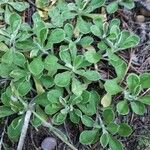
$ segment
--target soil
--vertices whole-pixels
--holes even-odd
[[[142,1],[137,0],[136,7],[135,9],[131,11],[127,10],[119,10],[116,14],[115,12],[115,17],[120,18],[122,22],[122,28],[125,29],[132,31],[140,36],[141,40],[139,45],[133,49],[129,49],[128,51],[122,52],[119,55],[129,64],[130,61],[130,69],[129,67],[130,72],[135,72],[138,74],[145,72],[150,72],[150,18],[147,14],[150,13],[150,8],[146,8],[141,2]],[[139,139],[143,133],[143,131],[148,132],[150,133],[150,106],[147,110],[147,112],[144,116],[140,117],[137,116],[133,114],[128,115],[131,117],[126,116],[121,118],[123,120],[127,120],[133,126],[134,130],[134,131],[130,137],[126,139],[127,138],[121,138],[121,140],[125,145],[125,150],[138,150],[139,143]],[[24,150],[40,150],[41,144],[43,140],[47,137],[52,137],[56,138],[57,143],[56,150],[69,150],[69,148],[52,134],[48,129],[44,127],[40,127],[36,129],[34,129],[31,125],[28,130],[28,132],[24,146]],[[102,149],[99,144],[92,145],[91,147],[87,146],[81,146],[78,141],[79,133],[82,129],[82,126],[78,125],[73,125],[69,122],[66,122],[66,124],[62,126],[59,127],[69,138],[72,143],[80,150],[98,150]],[[35,9],[34,5],[31,4],[31,7],[27,10],[25,14],[26,16],[26,21],[31,24],[32,22],[31,17],[30,16],[34,13]],[[6,134],[4,134],[4,143],[5,143],[16,150],[17,143],[13,142],[9,141]],[[6,132],[6,125],[8,120],[6,118],[0,125],[0,135],[4,132]],[[143,20],[142,21],[138,19],[137,18],[138,15],[141,15]],[[104,76],[106,76],[107,72],[107,70],[104,71]],[[143,150],[147,148],[145,146],[144,148],[140,148],[140,150]],[[143,12],[143,8],[147,13],[146,12],[146,16]],[[113,16],[108,16],[109,19]]]

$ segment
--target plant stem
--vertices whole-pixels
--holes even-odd
[[[25,115],[24,123],[22,129],[21,134],[17,148],[17,150],[22,150],[23,148],[24,143],[26,135],[30,120],[32,112],[30,111],[32,110],[28,110]]]
[[[66,144],[73,150],[77,150],[77,148],[75,147],[70,143],[69,142],[65,137],[64,139],[65,136],[62,132],[56,128],[51,125],[51,123],[49,123],[42,118],[41,116],[36,113],[37,112],[32,111],[32,112],[36,117],[42,121],[44,126],[48,127],[54,134],[56,136]],[[63,134],[64,136],[62,136]]]

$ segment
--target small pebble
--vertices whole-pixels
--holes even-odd
[[[55,138],[51,137],[47,137],[42,141],[41,145],[41,149],[44,150],[54,150],[56,148],[57,142]]]
[[[137,15],[136,17],[136,21],[141,23],[145,22],[145,17],[142,15]]]

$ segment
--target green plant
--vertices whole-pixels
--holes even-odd
[[[75,0],[75,2],[69,3],[63,0],[59,0],[52,5],[48,5],[47,1],[37,1],[36,6],[42,8],[47,7],[49,18],[43,19],[40,13],[36,12],[32,15],[33,24],[31,25],[23,21],[22,16],[20,12],[25,10],[30,5],[27,3],[9,0],[0,2],[2,8],[5,15],[2,19],[5,23],[0,29],[0,75],[4,85],[5,85],[1,92],[0,109],[0,118],[2,118],[15,114],[7,130],[8,137],[13,141],[17,141],[20,136],[18,148],[22,149],[24,136],[26,132],[29,122],[36,128],[41,125],[48,127],[56,135],[72,149],[76,149],[73,145],[69,143],[67,137],[53,125],[59,125],[65,123],[69,118],[73,124],[82,124],[83,128],[79,139],[81,143],[86,145],[93,144],[99,141],[103,148],[108,147],[112,150],[119,150],[123,149],[123,145],[117,136],[129,137],[132,133],[132,128],[125,122],[117,122],[116,117],[117,111],[119,115],[128,115],[131,106],[132,111],[138,115],[143,115],[146,109],[145,106],[150,104],[150,96],[145,93],[143,94],[144,90],[150,88],[150,73],[144,73],[139,76],[133,73],[128,73],[128,67],[125,61],[119,56],[118,52],[136,46],[139,42],[139,37],[133,33],[126,30],[121,30],[120,24],[120,20],[116,18],[107,22],[105,14],[98,13],[102,7],[112,12],[109,7],[113,4],[106,5],[105,0],[87,0],[83,1],[79,0]],[[106,61],[113,69],[114,75],[110,76],[106,79],[102,78],[98,66],[102,61]],[[117,1],[115,5],[122,5],[128,8],[133,7],[133,1]],[[114,104],[114,97],[120,94],[124,99]],[[47,122],[47,118],[52,118],[52,123]]]

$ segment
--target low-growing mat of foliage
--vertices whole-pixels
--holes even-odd
[[[119,55],[123,51],[132,50],[140,43],[140,37],[131,31],[123,29],[121,20],[113,15],[118,9],[133,9],[135,5],[133,0],[115,0],[111,2],[104,0],[77,0],[73,1],[57,0],[36,0],[35,3],[31,1],[15,0],[1,0],[0,3],[0,65],[0,82],[1,86],[0,111],[0,123],[6,129],[1,136],[0,149],[8,150],[7,146],[13,149],[21,150],[25,147],[24,143],[27,136],[27,130],[31,127],[37,132],[43,126],[48,128],[48,132],[53,134],[57,138],[67,145],[67,149],[77,150],[82,145],[85,150],[87,148],[92,149],[93,144],[98,143],[99,149],[122,150],[126,148],[122,139],[128,139],[133,133],[135,129],[134,125],[127,119],[134,115],[143,117],[147,110],[149,104],[150,106],[150,96],[147,91],[150,89],[150,72],[138,74],[137,72],[130,70],[130,65]],[[76,131],[78,140],[71,143],[69,135],[64,132],[59,128],[65,124],[70,124],[80,131]],[[4,142],[3,137],[7,135],[8,143]],[[13,147],[8,144],[10,143],[18,143]],[[103,70],[109,71],[105,77]],[[25,15],[30,12],[32,16]],[[108,20],[108,15],[112,16]]]

